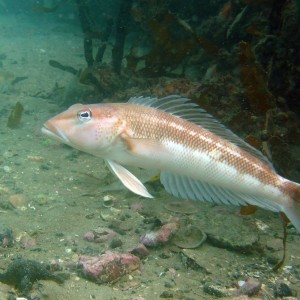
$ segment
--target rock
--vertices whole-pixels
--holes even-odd
[[[9,197],[9,201],[12,206],[17,209],[24,210],[26,210],[28,205],[28,201],[26,197],[24,195],[20,194],[14,194]]]
[[[286,284],[282,282],[278,283],[277,283],[274,288],[274,297],[277,298],[277,297],[280,298],[294,296],[293,292],[290,287]]]
[[[153,231],[145,233],[140,239],[140,240],[145,246],[154,247],[161,246],[169,242],[174,233],[178,230],[178,223],[169,223],[164,225],[157,231]]]
[[[117,234],[116,232],[112,230],[107,228],[103,228],[99,227],[100,228],[97,228],[84,234],[84,239],[90,242],[98,243],[102,243],[113,240],[116,236]]]
[[[27,296],[29,292],[32,287],[33,283],[39,280],[52,280],[58,283],[62,283],[65,281],[61,277],[55,274],[48,271],[46,266],[34,260],[16,259],[9,266],[5,273],[0,273],[0,281],[6,284],[12,285],[18,289],[22,294],[22,295]]]
[[[192,250],[188,249],[183,249],[181,252],[181,258],[182,262],[185,267],[185,268],[203,272],[205,274],[211,274],[211,272],[210,270],[205,263],[208,260],[204,260],[202,256],[198,253],[199,251]],[[210,263],[207,264],[210,266],[211,269]]]
[[[21,237],[19,242],[21,247],[25,249],[31,248],[35,246],[36,246],[36,240],[28,235],[24,235]]]
[[[228,296],[228,294],[226,288],[223,287],[218,285],[209,284],[205,284],[203,288],[204,293],[220,298]]]
[[[259,251],[261,247],[259,243],[259,235],[257,231],[253,227],[249,227],[247,223],[242,217],[232,214],[219,212],[217,211],[214,215],[207,219],[207,226],[205,230],[207,237],[208,242],[217,247],[226,249],[231,250],[242,253],[251,253],[255,251]]]
[[[122,276],[140,268],[140,259],[136,256],[132,254],[124,253],[120,253],[106,252],[105,254],[98,256],[87,256],[83,255],[79,257],[79,263],[82,267],[82,272],[84,276],[93,281],[99,284],[103,283],[114,282],[121,278]]]
[[[14,242],[13,231],[9,228],[2,224],[0,224],[0,247],[10,247],[12,246]]]

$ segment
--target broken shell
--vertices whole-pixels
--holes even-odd
[[[107,195],[103,197],[103,206],[107,208],[109,208],[113,206],[116,199],[114,196],[110,195]]]
[[[118,219],[121,213],[121,210],[111,207],[110,206],[109,210],[105,210],[105,212],[100,212],[100,214],[101,218],[105,221],[112,221]]]
[[[203,244],[206,240],[207,236],[202,230],[195,226],[191,225],[188,226],[177,231],[174,237],[173,241],[175,245],[181,248],[191,249],[196,248]]]
[[[173,212],[184,214],[194,214],[198,212],[198,209],[195,204],[195,201],[172,201],[170,202],[165,204],[164,207],[166,209]]]

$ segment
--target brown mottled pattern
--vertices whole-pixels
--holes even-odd
[[[234,167],[242,174],[248,174],[258,179],[262,184],[267,184],[281,188],[282,182],[277,174],[273,170],[250,154],[222,138],[190,122],[159,110],[153,108],[128,104],[119,104],[115,106],[121,118],[126,120],[128,128],[134,133],[134,137],[139,138],[157,139],[163,142],[169,141],[184,145],[192,150],[197,150],[205,153],[209,155],[214,159]],[[217,158],[213,157],[210,153],[213,149],[221,152],[221,156]],[[197,135],[192,133],[197,131]]]

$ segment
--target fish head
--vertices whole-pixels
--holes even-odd
[[[92,105],[75,104],[65,111],[48,120],[42,129],[42,133],[53,139],[68,145],[79,150],[92,154],[96,156],[105,157],[105,154],[109,152],[122,127],[122,122],[111,105],[107,104],[90,104]]]

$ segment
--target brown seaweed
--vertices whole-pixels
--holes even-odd
[[[184,60],[188,54],[196,53],[200,47],[204,49],[206,53],[215,55],[219,52],[219,48],[215,44],[204,37],[198,36],[187,22],[181,19],[169,11],[163,10],[153,18],[143,21],[145,26],[152,36],[153,45],[148,54],[141,57],[136,57],[134,53],[135,48],[134,47],[127,57],[127,67],[132,71],[136,71],[135,68],[140,60],[144,60],[145,64],[144,68],[140,70],[140,73],[150,76],[159,76],[168,74],[168,70],[177,68]]]
[[[240,42],[240,78],[243,85],[245,89],[245,92],[250,108],[254,114],[260,115],[264,115],[270,109],[275,107],[275,100],[273,96],[268,89],[266,76],[263,71],[260,65],[256,61],[255,56],[253,52],[249,43],[245,42]]]
[[[17,102],[11,112],[8,119],[7,123],[7,127],[13,129],[17,128],[20,124],[22,116],[24,110],[23,105],[19,102]]]

